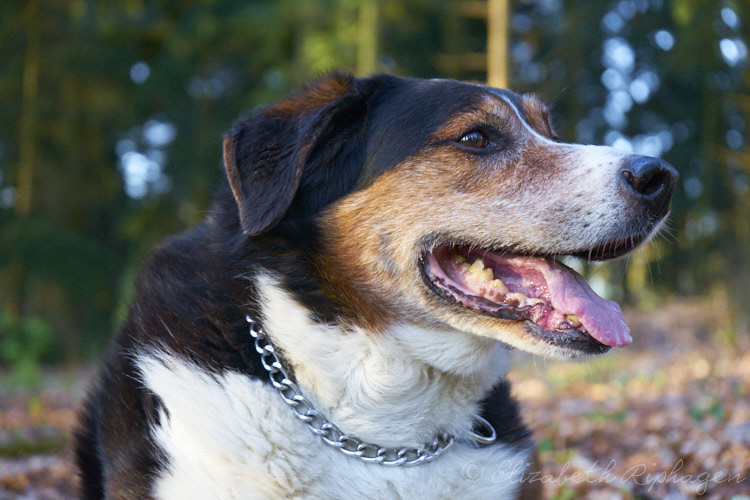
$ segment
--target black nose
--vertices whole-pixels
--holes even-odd
[[[637,155],[631,155],[624,160],[620,172],[620,180],[626,192],[632,197],[645,205],[655,216],[662,217],[668,212],[669,203],[679,177],[678,173],[669,163],[656,158]]]

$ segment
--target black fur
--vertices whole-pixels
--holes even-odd
[[[482,401],[481,406],[482,410],[481,415],[484,418],[492,425],[496,432],[498,442],[513,445],[522,445],[530,437],[531,433],[525,426],[521,418],[518,403],[512,398],[510,383],[506,380],[502,380],[495,386],[490,394]]]
[[[165,466],[165,458],[150,437],[149,430],[159,419],[160,400],[143,387],[133,361],[134,352],[150,347],[167,350],[215,373],[231,371],[267,380],[244,319],[247,313],[258,318],[258,300],[251,278],[258,268],[270,269],[284,278],[283,285],[320,320],[334,325],[348,312],[326,298],[321,285],[320,271],[312,263],[320,236],[316,216],[331,203],[355,189],[368,185],[373,179],[423,148],[446,115],[478,98],[479,91],[465,85],[427,82],[382,75],[360,80],[336,75],[327,99],[299,105],[294,99],[236,123],[226,137],[225,152],[229,182],[220,189],[208,220],[186,234],[170,239],[153,253],[138,278],[134,302],[102,370],[85,403],[76,435],[76,458],[82,477],[82,495],[86,498],[119,497],[148,498],[153,477]],[[527,436],[506,385],[500,385],[485,403],[485,417],[496,426],[504,443],[515,443]]]

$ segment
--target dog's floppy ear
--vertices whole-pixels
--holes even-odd
[[[352,167],[335,170],[336,163],[349,162],[362,138],[357,131],[362,127],[365,105],[363,93],[356,91],[356,81],[353,77],[334,74],[295,96],[281,101],[258,114],[235,124],[224,139],[224,162],[230,187],[238,206],[241,225],[246,234],[253,235],[261,233],[275,226],[295,203],[295,211],[318,209],[322,203],[330,202],[337,188],[335,184],[353,184],[356,173]],[[307,193],[301,193],[307,187]]]

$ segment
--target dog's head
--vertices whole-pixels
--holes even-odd
[[[397,322],[453,329],[498,340],[524,350],[563,358],[605,352],[612,346],[624,346],[632,342],[618,305],[598,297],[578,274],[555,259],[565,255],[598,261],[623,256],[648,240],[664,221],[678,176],[673,167],[658,159],[627,154],[610,148],[562,143],[552,130],[546,106],[536,98],[476,84],[445,80],[417,80],[382,75],[364,79],[336,75],[235,125],[225,140],[224,155],[229,183],[237,203],[242,228],[249,238],[269,231],[294,236],[294,228],[310,227],[316,236],[312,251],[322,290],[345,311],[343,320],[380,331]]]

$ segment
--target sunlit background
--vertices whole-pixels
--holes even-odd
[[[0,362],[30,370],[40,362],[76,362],[98,356],[124,314],[136,271],[148,251],[166,235],[180,232],[202,220],[221,175],[220,147],[222,135],[233,120],[333,69],[365,74],[382,71],[411,76],[487,80],[487,7],[483,1],[317,0],[239,2],[234,0],[142,1],[32,0],[1,2],[0,15]],[[537,93],[553,105],[555,126],[566,141],[607,144],[622,150],[662,157],[675,165],[682,175],[669,223],[656,242],[626,261],[585,269],[596,288],[626,304],[655,308],[674,297],[700,296],[725,305],[730,337],[747,336],[750,298],[750,152],[745,135],[750,108],[746,1],[644,0],[601,1],[516,0],[507,9],[507,69],[511,89]]]

